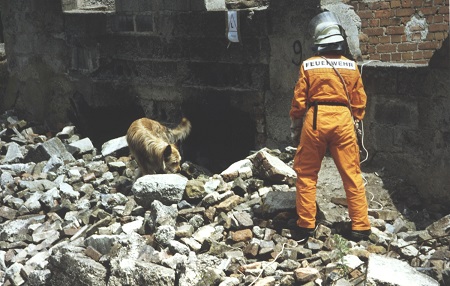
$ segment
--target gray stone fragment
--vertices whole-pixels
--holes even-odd
[[[159,243],[164,246],[167,246],[171,240],[175,239],[175,228],[172,226],[166,225],[162,225],[157,228],[155,234],[154,233],[155,240]]]
[[[14,179],[10,172],[2,172],[0,176],[0,185],[2,186],[6,186],[13,183],[14,181]]]
[[[263,200],[263,204],[261,210],[263,215],[269,215],[285,211],[295,211],[296,193],[295,191],[281,192],[276,192],[272,191],[274,192],[269,192]]]
[[[3,164],[17,163],[21,161],[24,157],[21,149],[19,145],[20,144],[14,143],[16,142],[12,142],[8,144],[7,154],[6,152],[6,154],[2,161]]]
[[[64,162],[66,163],[75,161],[75,158],[67,150],[64,145],[58,137],[54,137],[43,143],[38,144],[35,149],[30,149],[24,160],[27,162],[38,162],[45,161],[49,160],[52,156],[56,156]]]
[[[58,170],[58,168],[64,165],[64,161],[57,155],[52,155],[51,157],[46,163],[42,170],[42,173],[47,173],[53,171],[55,171],[54,172]]]
[[[121,239],[121,237],[117,235],[93,235],[87,238],[86,238],[85,242],[84,242],[86,246],[90,246],[101,253],[103,255],[107,254],[111,251],[111,247]]]
[[[0,165],[0,169],[4,170],[8,170],[12,171],[16,173],[31,173],[36,163],[32,162],[28,163],[22,163],[8,164]]]
[[[1,250],[0,251],[0,271],[6,271],[7,267],[6,268],[5,260],[6,252]]]
[[[6,218],[6,219],[10,220],[14,219],[17,215],[17,211],[14,209],[10,208],[7,206],[0,206],[0,217]]]
[[[52,274],[51,281],[51,285],[83,285],[102,286],[106,286],[107,271],[103,265],[79,253],[66,252],[65,254],[50,256],[49,263],[49,268]]]
[[[437,286],[440,284],[431,277],[419,272],[405,262],[392,258],[374,254],[370,254],[369,257],[367,273],[367,279],[374,281],[378,285],[385,285],[408,286],[412,285],[423,286]]]
[[[252,228],[253,226],[253,221],[251,216],[250,213],[246,212],[240,211],[238,212],[233,212],[232,214],[235,220],[231,220],[236,222],[237,222],[236,228],[237,227],[238,229],[245,228]]]
[[[67,139],[74,135],[75,131],[75,126],[65,126],[61,131],[56,134],[56,136],[62,140]]]
[[[173,253],[178,253],[184,255],[188,255],[190,250],[189,247],[188,247],[184,244],[175,240],[170,240],[172,241],[169,241],[168,247],[172,254]]]
[[[107,283],[108,286],[137,285],[148,285],[171,286],[175,285],[175,272],[173,269],[152,263],[140,261],[136,261],[131,259],[124,259],[120,260],[114,260],[112,264],[111,274]]]
[[[238,177],[242,171],[242,169],[247,167],[248,168],[252,167],[252,162],[248,159],[243,159],[232,164],[226,169],[219,174],[223,177],[224,181],[231,181]]]
[[[278,158],[263,150],[258,152],[250,159],[253,163],[255,170],[256,168],[257,175],[264,179],[267,179],[273,182],[287,182],[291,183],[295,181],[296,177],[296,174],[294,170]]]
[[[95,148],[92,142],[89,138],[83,138],[83,139],[70,143],[69,146],[74,148],[78,151],[74,153],[76,153],[83,154],[92,152],[96,149]]]
[[[24,267],[22,264],[15,262],[17,263],[12,264],[5,272],[6,272],[6,278],[7,278],[11,281],[13,285],[21,285],[26,281],[22,278],[21,273]]]
[[[430,234],[432,237],[436,237],[441,236],[448,235],[448,231],[450,228],[450,214],[443,217],[426,228],[426,229]]]
[[[46,269],[48,263],[48,259],[50,255],[49,251],[45,250],[46,251],[42,251],[32,256],[31,258],[26,261],[25,265],[33,267],[35,269],[43,270]]]
[[[129,147],[125,136],[122,136],[108,141],[103,144],[102,147],[101,153],[103,156],[107,156],[113,154],[122,150]]]
[[[132,191],[135,196],[136,202],[145,208],[149,209],[153,201],[157,200],[166,205],[176,204],[181,201],[188,179],[178,174],[159,174],[157,175],[146,175],[137,179],[132,188]]]
[[[42,270],[35,270],[37,269],[33,270],[28,274],[28,278],[27,283],[31,286],[50,285],[50,280],[51,274],[50,270],[46,269]]]
[[[75,200],[79,198],[80,194],[79,192],[74,190],[74,188],[70,185],[66,183],[62,183],[58,186],[61,195],[67,197],[65,198],[73,199]]]
[[[34,180],[32,181],[22,180],[19,182],[19,186],[23,189],[28,189],[32,192],[45,191],[57,186],[55,183],[49,180],[43,179],[45,180]]]

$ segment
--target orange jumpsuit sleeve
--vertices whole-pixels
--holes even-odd
[[[304,72],[303,65],[301,65],[300,70],[300,74],[294,90],[294,96],[292,100],[290,112],[290,117],[293,119],[299,119],[303,118],[307,108],[308,88],[309,84]]]

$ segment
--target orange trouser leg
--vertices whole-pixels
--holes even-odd
[[[312,129],[312,113],[308,112],[305,119],[302,131],[301,139],[294,160],[294,169],[297,173],[296,190],[296,206],[298,217],[297,225],[306,228],[315,228],[316,206],[316,186],[319,172],[321,167],[321,163],[325,154],[326,148],[326,142],[320,142],[320,132]]]
[[[363,179],[360,168],[359,150],[353,124],[350,120],[349,124],[342,125],[338,134],[334,135],[330,141],[329,148],[334,161],[342,179],[346,195],[348,206],[349,215],[352,222],[352,230],[366,230],[370,229],[370,225],[368,217],[368,207]]]

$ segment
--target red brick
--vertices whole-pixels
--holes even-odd
[[[356,8],[355,10],[359,11],[368,10],[367,4],[363,2],[359,1],[358,2],[357,0],[358,4],[356,4]]]
[[[391,9],[391,6],[389,2],[380,2],[380,9]]]
[[[369,42],[369,38],[366,34],[362,33],[361,32],[358,36],[360,43],[365,43]]]
[[[411,21],[411,16],[409,15],[410,16],[402,17],[401,18],[401,24],[405,25]]]
[[[444,40],[448,35],[448,33],[440,32],[436,32],[438,33],[434,33],[434,39],[440,41]]]
[[[386,62],[390,62],[391,60],[391,54],[381,54],[380,56],[380,60]]]
[[[435,5],[440,5],[445,4],[446,0],[434,0],[433,3]]]
[[[416,43],[400,43],[397,48],[399,52],[408,51],[417,51],[418,44]]]
[[[419,8],[417,7],[422,7],[424,6],[424,2],[425,2],[427,1],[419,0],[412,0],[411,3],[412,7]]]
[[[402,60],[405,61],[412,60],[412,52],[405,52],[407,53],[402,53]]]
[[[439,9],[438,13],[441,14],[447,14],[448,16],[449,12],[449,7],[448,5],[446,6],[441,6]]]
[[[391,9],[392,8],[397,8],[401,7],[401,1],[397,0],[394,0],[390,2]]]
[[[401,4],[403,8],[407,8],[411,7],[411,0],[402,0],[401,3]]]
[[[392,53],[391,56],[391,60],[394,61],[401,61],[402,57],[401,58],[401,53]]]
[[[365,28],[369,27],[369,21],[366,19],[362,19],[361,22],[361,28]]]
[[[391,40],[391,43],[399,43],[404,41],[405,39],[406,38],[402,35],[392,35],[390,36]]]
[[[389,19],[390,21],[390,25],[393,26],[400,26],[402,23],[402,18],[400,17],[393,17]]]
[[[376,44],[378,44],[380,42],[379,39],[379,37],[376,37],[372,36],[374,37],[369,37],[369,42],[368,40],[369,44],[373,45]]]
[[[368,25],[371,27],[379,27],[380,25],[380,19],[371,19],[368,21]]]
[[[427,42],[419,43],[418,46],[419,50],[433,50],[438,49],[439,45],[439,42],[437,41],[433,41],[431,42]]]
[[[380,19],[380,26],[382,27],[386,27],[391,25],[391,19],[393,18],[384,18]]]
[[[379,43],[385,44],[387,43],[391,43],[391,36],[382,36],[380,37],[379,38]]]
[[[438,7],[425,7],[418,10],[423,13],[423,15],[427,16],[428,15],[433,15],[437,13],[438,9]]]
[[[368,59],[373,60],[380,60],[380,56],[381,55],[372,53],[371,55],[370,53],[370,58]]]
[[[369,36],[380,36],[384,34],[384,29],[382,28],[364,28],[366,29],[362,29],[362,33],[363,32]]]
[[[423,53],[420,51],[416,52],[413,52],[413,59],[415,60],[419,59],[423,59]]]
[[[417,42],[421,41],[422,37],[421,33],[415,33],[411,35],[411,41],[416,42]]]
[[[369,47],[368,45],[368,52],[369,54],[373,54],[376,53],[376,48],[374,46],[370,45]]]
[[[429,59],[434,55],[434,51],[426,50],[423,51],[423,56],[425,59]]]
[[[375,18],[390,18],[392,15],[392,11],[394,10],[378,10],[374,12]]]
[[[362,55],[366,55],[367,53],[367,45],[360,45],[360,50],[362,54]]]
[[[368,8],[371,10],[380,10],[381,5],[380,4],[379,2],[371,2],[373,3],[368,3]]]
[[[396,52],[397,48],[397,45],[395,44],[380,44],[376,46],[376,49],[378,53],[387,53]]]
[[[400,26],[401,27],[394,26],[390,26],[386,28],[386,34],[391,35],[397,35],[404,34],[404,28],[406,27]]]
[[[412,32],[418,32],[426,30],[423,28],[425,27],[423,27],[420,25],[410,25],[409,27],[409,31]]]
[[[368,19],[373,18],[373,12],[369,10],[361,11],[361,10],[357,12],[358,16],[362,19]]]
[[[395,15],[398,16],[402,17],[403,16],[410,16],[414,14],[415,13],[415,9],[411,8],[404,8],[400,9],[396,9],[395,11]]]
[[[428,33],[426,36],[425,41],[431,41],[435,40],[435,34],[437,33]]]
[[[428,28],[429,32],[436,32],[443,31],[447,31],[449,27],[448,25],[443,23],[438,23],[440,24],[430,24]]]
[[[443,23],[445,18],[443,15],[434,15],[432,16],[428,16],[432,19],[427,18],[429,24],[430,23]]]

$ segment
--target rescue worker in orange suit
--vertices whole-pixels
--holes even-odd
[[[316,226],[316,185],[322,161],[328,148],[343,181],[352,229],[350,238],[356,240],[367,239],[371,232],[371,228],[368,217],[368,207],[363,179],[360,168],[359,149],[355,129],[355,125],[365,116],[366,96],[358,68],[355,62],[343,56],[345,52],[345,43],[339,21],[333,13],[327,11],[319,14],[310,21],[310,28],[314,37],[314,48],[316,55],[304,61],[301,66],[299,78],[296,84],[290,112],[291,124],[291,136],[294,144],[298,145],[294,160],[294,169],[297,173],[296,190],[296,207],[298,215],[297,225],[303,238],[313,235],[313,231]]]

